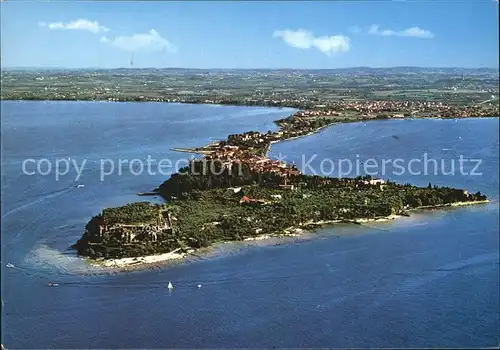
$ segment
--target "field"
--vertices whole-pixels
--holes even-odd
[[[303,108],[315,108],[334,103],[372,100],[393,101],[437,101],[453,105],[471,105],[490,100],[494,104],[498,103],[499,70],[495,69],[467,69],[449,68],[443,69],[401,67],[397,68],[358,68],[331,70],[211,70],[173,69],[51,70],[3,70],[1,74],[2,88],[1,99],[77,100],[153,101],[247,105],[284,106]]]

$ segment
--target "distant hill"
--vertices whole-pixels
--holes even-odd
[[[128,74],[153,72],[160,73],[196,73],[200,74],[219,73],[242,73],[251,74],[252,72],[259,73],[288,73],[293,72],[301,74],[313,73],[322,75],[337,74],[372,74],[376,75],[381,74],[404,74],[427,73],[454,74],[494,74],[499,72],[499,68],[471,68],[449,67],[424,67],[401,66],[397,67],[384,67],[380,68],[366,67],[354,67],[330,69],[295,69],[291,68],[283,69],[229,69],[219,68],[209,69],[187,68],[179,68],[175,67],[169,68],[77,68],[51,67],[44,68],[40,67],[2,67],[2,71],[22,71],[39,72],[48,71],[55,72],[59,71],[64,72],[68,72],[109,71]]]

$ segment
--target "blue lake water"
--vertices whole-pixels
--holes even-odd
[[[159,159],[167,157],[174,162],[188,155],[169,151],[174,147],[198,146],[240,131],[276,129],[273,121],[293,113],[292,109],[253,108],[145,103],[45,102],[2,102],[2,342],[9,348],[306,347],[461,347],[494,346],[499,344],[499,175],[498,119],[380,121],[332,126],[313,136],[272,145],[272,157],[283,155],[300,166],[302,155],[318,154],[310,165],[318,170],[322,159],[358,158],[362,164],[369,159],[420,159],[426,153],[436,161],[464,158],[482,160],[478,170],[483,175],[395,175],[389,164],[385,177],[403,183],[447,185],[485,193],[493,200],[489,204],[446,210],[414,213],[411,218],[363,226],[340,225],[319,230],[308,239],[278,245],[256,246],[240,244],[225,248],[223,254],[208,259],[192,260],[174,267],[108,276],[81,275],[87,267],[68,247],[79,238],[88,219],[105,208],[139,200],[135,193],[154,188],[168,177],[163,174],[134,176],[128,168],[100,180],[100,159]],[[52,161],[69,158],[79,164],[88,159],[78,182],[74,170],[55,181],[54,174],[29,176],[22,173],[22,160],[43,158]],[[61,284],[56,288],[45,287],[50,280]],[[176,286],[171,293],[166,290],[168,280]],[[5,268],[7,263],[15,264],[16,268]]]

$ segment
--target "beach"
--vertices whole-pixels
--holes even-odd
[[[122,258],[116,259],[104,259],[100,260],[94,259],[90,260],[92,265],[96,267],[102,267],[116,269],[120,269],[130,267],[145,266],[154,264],[163,263],[168,261],[182,259],[188,254],[184,253],[179,253],[180,248],[171,252],[162,254],[155,255],[151,255],[139,257]]]

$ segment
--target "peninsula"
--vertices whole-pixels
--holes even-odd
[[[155,255],[165,259],[180,257],[217,242],[249,240],[276,235],[288,235],[321,225],[342,222],[359,222],[394,218],[400,215],[409,215],[410,210],[487,202],[487,197],[479,192],[470,194],[466,190],[435,186],[417,187],[410,184],[403,185],[366,176],[354,178],[333,178],[302,174],[293,164],[289,164],[268,158],[267,153],[272,143],[284,140],[308,135],[339,121],[335,115],[320,115],[298,112],[291,116],[277,121],[279,131],[263,133],[252,131],[241,134],[230,135],[226,140],[195,149],[182,149],[203,154],[205,158],[192,160],[189,165],[173,175],[156,190],[166,200],[166,204],[153,204],[146,202],[133,203],[117,208],[108,208],[90,220],[83,235],[73,246],[81,256],[105,260],[133,258],[130,262],[148,262],[140,257]]]

